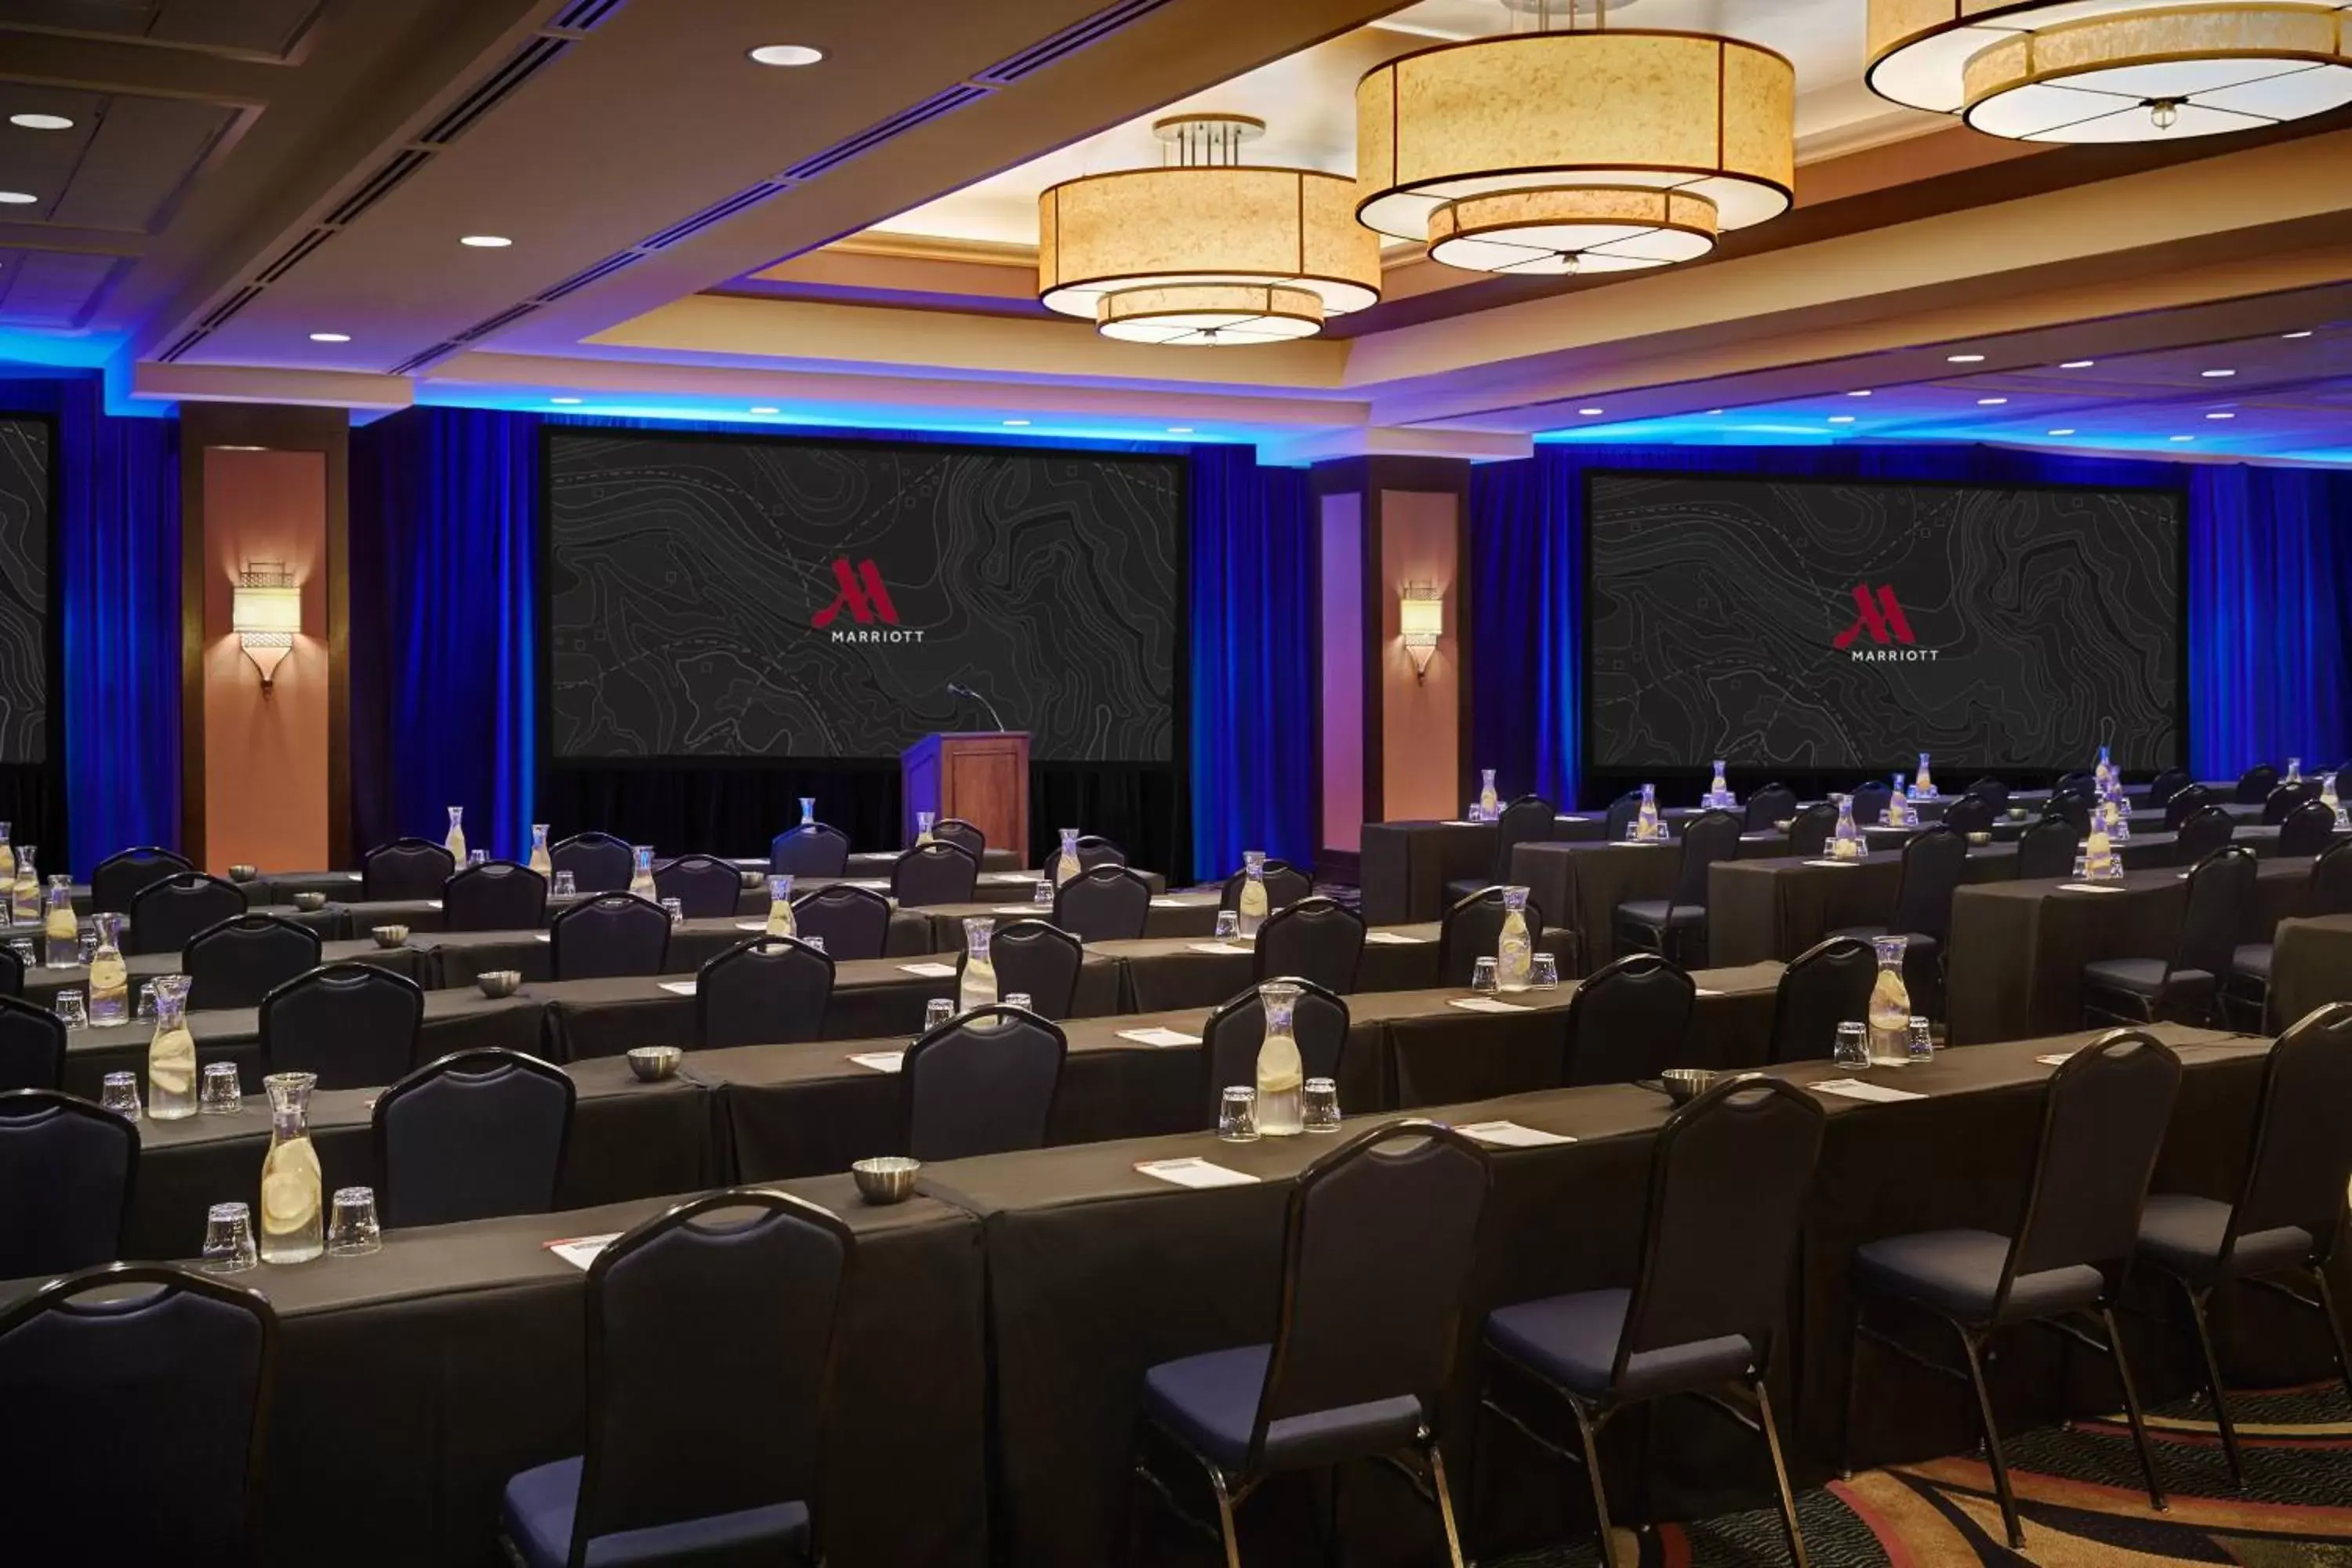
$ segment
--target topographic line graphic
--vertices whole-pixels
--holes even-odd
[[[0,763],[39,763],[46,761],[48,686],[49,477],[51,458],[48,426],[45,421],[0,418]]]

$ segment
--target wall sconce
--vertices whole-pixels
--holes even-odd
[[[265,695],[272,690],[276,668],[290,651],[294,637],[300,629],[300,590],[283,563],[263,563],[247,566],[233,591],[232,626],[244,652],[259,671]]]
[[[1400,601],[1400,627],[1404,646],[1415,667],[1417,682],[1425,682],[1427,669],[1444,630],[1444,601],[1437,589],[1426,583],[1409,583],[1402,590]]]

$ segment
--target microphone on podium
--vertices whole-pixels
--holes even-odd
[[[979,702],[986,708],[996,731],[1001,733],[1008,732],[992,700],[978,691],[954,682],[949,682],[945,688],[950,694]]]

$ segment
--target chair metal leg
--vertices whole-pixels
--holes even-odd
[[[1603,1568],[1616,1568],[1603,1476],[1597,1447],[1597,1431],[1581,1404],[1572,1399],[1568,1402],[1577,1425],[1594,1508],[1599,1548]]]
[[[1223,1475],[1213,1466],[1206,1466],[1217,1506],[1220,1538],[1223,1547],[1226,1568],[1241,1568],[1241,1563],[1234,1505]]]
[[[1482,1375],[1477,1401],[1470,1415],[1471,1433],[1472,1493],[1469,1502],[1469,1527],[1474,1537],[1484,1540],[1478,1533],[1482,1526],[1489,1482],[1488,1476],[1491,1457],[1486,1436],[1488,1407],[1493,1396],[1493,1381],[1490,1375]]]
[[[1450,1488],[1441,1452],[1435,1441],[1431,1440],[1424,1450],[1431,1473],[1433,1488],[1445,1537],[1451,1568],[1466,1568],[1451,1498]]]
[[[1853,1435],[1859,1390],[1859,1364],[1864,1341],[1862,1333],[1864,1309],[1862,1297],[1856,1292],[1851,1302],[1847,1385],[1842,1413],[1839,1452],[1841,1479],[1850,1481],[1853,1478]]]
[[[2158,1478],[2155,1457],[2114,1313],[2110,1308],[2102,1305],[2100,1314],[2123,1394],[2127,1417],[2143,1469],[2152,1508],[2158,1511],[2168,1511],[2168,1503]]]
[[[2204,1307],[2210,1292],[2200,1292],[2184,1279],[2178,1281],[2186,1299],[2203,1363],[2219,1434],[2234,1487],[2243,1489],[2244,1483],[2241,1451],[2216,1352],[2210,1335]]]
[[[1779,1500],[1793,1568],[1808,1568],[1808,1558],[1764,1377],[1759,1373],[1752,1381],[1752,1392],[1758,1403],[1760,1426],[1773,1468]]]
[[[2322,1312],[2327,1322],[2334,1346],[2339,1375],[2344,1382],[2347,1397],[2352,1399],[2352,1347],[2347,1347],[2346,1327],[2334,1301],[2324,1267],[2311,1269]]]
[[[1988,1458],[2011,1549],[2022,1552],[2026,1545],[1983,1370],[1977,1339],[1969,1330],[1955,1325],[1963,1349],[1967,1371],[1979,1405],[1980,1423],[1986,1445]]]
[[[1343,1554],[1340,1531],[1341,1483],[1345,1467],[1338,1463],[1328,1468],[1323,1535],[1324,1556],[1328,1568],[1341,1568]]]

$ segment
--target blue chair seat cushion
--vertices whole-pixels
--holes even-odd
[[[1145,1375],[1145,1397],[1148,1412],[1197,1452],[1230,1472],[1244,1466],[1272,1346],[1261,1344],[1196,1355],[1152,1366]],[[1261,1463],[1268,1470],[1312,1468],[1345,1459],[1370,1457],[1412,1446],[1426,1419],[1419,1398],[1404,1394],[1328,1410],[1279,1418],[1269,1423]]]
[[[2095,961],[2084,966],[2085,983],[2151,1000],[2159,996],[2168,989],[2189,990],[2212,984],[2212,977],[2202,970],[2173,969],[2168,980],[2166,961],[2150,958],[2123,958]]]
[[[1615,916],[1619,921],[1646,928],[1679,928],[1703,925],[1706,919],[1706,910],[1702,906],[1677,903],[1670,905],[1668,900],[1626,901],[1616,906]]]
[[[591,1568],[619,1568],[637,1564],[709,1564],[776,1562],[781,1552],[787,1561],[803,1561],[809,1543],[810,1513],[804,1503],[788,1502],[666,1525],[616,1532],[591,1540],[585,1560]],[[575,1456],[522,1472],[510,1479],[504,1491],[500,1516],[504,1532],[529,1568],[563,1568],[568,1562],[583,1459]]]
[[[2238,1236],[2226,1269],[2219,1266],[2219,1257],[2232,1205],[2190,1194],[2154,1194],[2147,1198],[2140,1225],[2139,1250],[2174,1273],[2193,1281],[2269,1273],[2303,1267],[2313,1255],[2312,1237],[2303,1227],[2288,1226]]]
[[[1990,1324],[2000,1275],[2011,1246],[2009,1237],[1982,1230],[1956,1229],[1896,1236],[1864,1245],[1854,1254],[1855,1280],[1861,1286],[1921,1302],[1965,1323]],[[2088,1265],[2074,1265],[2016,1277],[1999,1321],[2013,1322],[2098,1304],[2105,1286],[2101,1273]]]
[[[1630,1300],[1629,1289],[1612,1289],[1546,1298],[1499,1309],[1486,1318],[1486,1337],[1491,1346],[1559,1384],[1588,1396],[1647,1397],[1741,1380],[1754,1362],[1755,1352],[1747,1338],[1736,1334],[1637,1352],[1628,1358],[1623,1382],[1612,1389],[1611,1380]]]
[[[2272,974],[2273,948],[2272,942],[2242,944],[2234,949],[2231,964],[2233,976],[2268,984]]]

